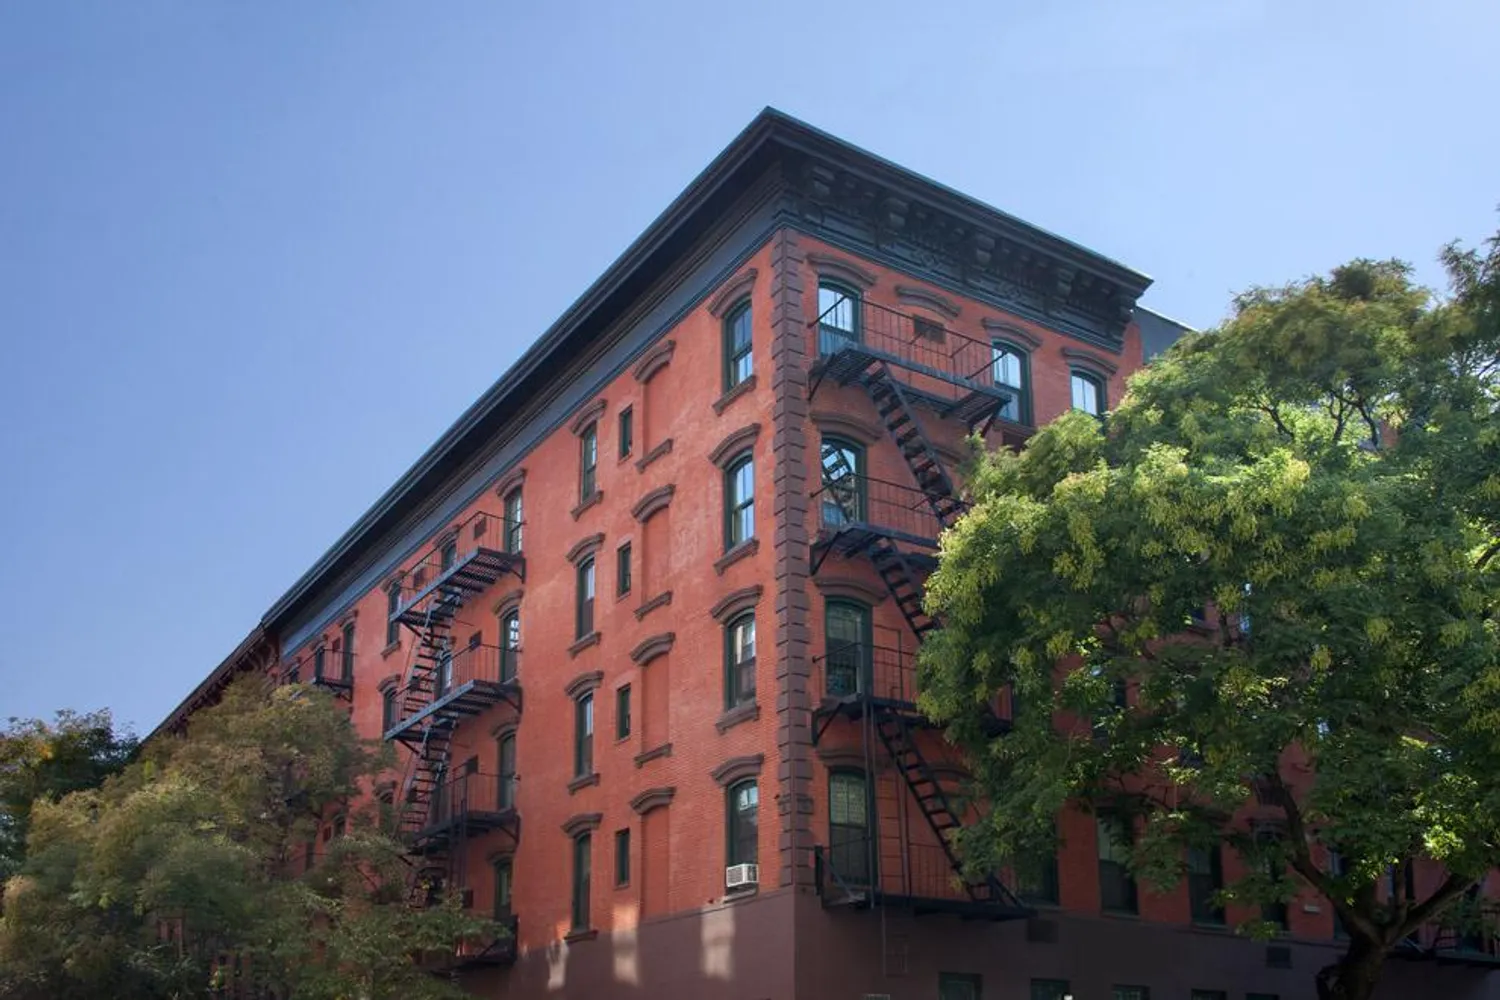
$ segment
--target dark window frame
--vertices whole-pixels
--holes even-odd
[[[619,545],[616,550],[617,571],[616,578],[616,597],[622,597],[627,595],[631,592],[633,585],[632,561],[633,551],[633,544],[628,541]]]
[[[1001,417],[1025,425],[1032,424],[1032,394],[1030,364],[1031,352],[1014,341],[1002,337],[992,338],[991,378],[996,386],[1016,390],[1016,411],[1014,416],[1008,416],[1005,412],[1001,411]],[[998,379],[996,367],[999,360],[996,354],[1000,350],[1017,357],[1020,385],[1011,385]]]
[[[741,384],[754,374],[753,359],[753,315],[751,301],[748,295],[728,311],[722,324],[723,362],[723,390],[727,392]],[[744,335],[741,345],[739,335],[742,331]],[[742,330],[738,327],[742,319],[744,321]]]
[[[758,781],[754,778],[747,778],[733,783],[726,787],[726,865],[731,866],[741,864],[758,864],[759,808]],[[747,789],[754,790],[756,803],[751,811],[738,809],[739,794]],[[743,828],[745,812],[753,814],[748,829]]]
[[[849,598],[827,598],[824,603],[824,695],[836,697],[866,694],[871,690],[873,682],[873,610],[869,604]],[[829,630],[829,623],[845,612],[854,612],[861,635],[855,640],[840,638],[835,640]],[[843,681],[835,685],[835,670]]]
[[[1070,408],[1082,412],[1089,413],[1093,416],[1102,418],[1108,409],[1108,400],[1105,380],[1098,374],[1086,369],[1078,368],[1071,368],[1070,373]],[[1094,388],[1097,412],[1088,410],[1083,407],[1077,406],[1073,399],[1074,380],[1080,380],[1089,384]]]
[[[724,693],[726,710],[756,703],[756,668],[758,648],[754,610],[748,610],[732,617],[724,627]],[[750,631],[750,656],[746,659],[736,659],[738,633],[748,624]]]
[[[395,725],[397,721],[398,710],[397,706],[398,700],[397,689],[393,686],[386,689],[382,694],[382,733],[389,732]]]
[[[829,769],[827,783],[828,807],[827,813],[829,860],[830,869],[850,886],[864,886],[874,884],[879,875],[872,869],[871,847],[876,833],[874,829],[875,817],[871,783],[867,774],[860,768],[841,767]],[[863,825],[836,822],[834,805],[836,784],[857,780],[862,793],[864,818]]]
[[[1223,906],[1213,902],[1213,896],[1224,888],[1221,846],[1216,844],[1208,848],[1190,847],[1187,852],[1187,883],[1191,918],[1194,923],[1223,927],[1227,919]]]
[[[818,328],[818,352],[820,356],[831,354],[849,343],[860,343],[862,339],[862,293],[851,285],[837,281],[824,279],[819,281],[816,301]],[[837,309],[837,301],[825,307],[822,301],[825,290],[840,296],[850,304],[850,324],[847,329],[825,321],[825,317]]]
[[[516,732],[510,731],[502,734],[497,741],[497,804],[502,811],[516,808],[517,779],[516,775],[517,751]]]
[[[580,694],[574,701],[575,713],[574,742],[574,778],[584,778],[594,775],[594,752],[595,711],[594,694],[592,690]]]
[[[617,422],[618,446],[618,458],[623,460],[633,452],[633,406],[627,406],[619,411]]]
[[[1096,814],[1096,831],[1098,866],[1098,879],[1100,887],[1101,911],[1113,913],[1139,914],[1139,892],[1137,881],[1131,872],[1127,863],[1112,857],[1119,850],[1128,855],[1134,844],[1134,831],[1128,815],[1103,812]],[[1118,882],[1118,893],[1109,893],[1111,879]],[[1112,834],[1117,831],[1121,837],[1117,843]]]
[[[344,624],[342,628],[342,638],[343,646],[340,667],[342,680],[346,683],[352,682],[354,675],[354,648],[356,633],[356,624],[352,620]]]
[[[616,727],[615,733],[617,741],[627,739],[632,733],[632,685],[624,684],[616,689],[615,705]]]
[[[508,856],[494,860],[492,868],[494,877],[493,917],[496,921],[508,921],[513,914],[513,859]]]
[[[594,556],[591,555],[578,563],[576,575],[575,639],[582,639],[592,634],[595,629],[595,604],[597,597],[596,565]]]
[[[395,647],[399,642],[401,633],[401,625],[395,616],[400,611],[402,587],[399,581],[393,581],[387,587],[388,610],[386,632],[386,648]]]
[[[588,424],[579,434],[580,450],[580,464],[579,497],[580,501],[590,500],[598,491],[598,429],[596,421]]]
[[[828,528],[840,528],[852,522],[863,522],[867,517],[868,501],[866,483],[867,453],[865,445],[851,439],[835,435],[826,435],[821,438],[819,450],[821,500],[819,504],[820,526]],[[844,454],[852,472],[834,481],[829,478],[829,458],[836,454]],[[852,476],[853,482],[847,487],[830,486]]]
[[[519,667],[519,655],[521,651],[521,635],[520,614],[518,606],[503,611],[499,620],[499,679],[503,684],[516,679]]]
[[[571,930],[576,933],[590,930],[591,908],[591,899],[592,837],[590,832],[583,832],[574,837],[572,847],[573,851],[572,862],[573,878],[571,908]]]
[[[748,449],[737,454],[725,464],[724,479],[724,547],[726,552],[755,538],[755,474],[753,453]],[[739,472],[749,468],[749,482],[748,497],[740,496],[739,485]]]
[[[504,530],[502,540],[503,551],[509,554],[519,554],[523,551],[524,537],[524,500],[523,487],[519,485],[507,492],[503,500],[503,520]]]
[[[1030,982],[1030,1000],[1061,1000],[1071,993],[1070,981],[1057,979],[1043,979],[1033,978]]]
[[[945,972],[938,973],[938,1000],[982,1000],[983,992],[983,979],[979,974]]]
[[[623,828],[615,831],[614,838],[615,861],[614,874],[614,884],[615,888],[629,887],[631,876],[630,850],[631,832],[629,828]]]

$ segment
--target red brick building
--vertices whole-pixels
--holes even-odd
[[[388,788],[430,880],[513,923],[512,939],[463,956],[465,982],[479,996],[818,998],[1130,997],[1311,998],[1313,973],[1338,948],[1331,916],[1308,898],[1288,907],[1286,938],[1269,945],[1236,938],[1200,901],[1206,885],[1234,875],[1234,858],[1203,859],[1190,883],[1165,896],[1128,884],[1092,815],[1062,816],[1063,850],[1054,868],[963,881],[942,832],[969,817],[960,763],[914,711],[914,649],[932,624],[919,605],[939,529],[959,514],[957,472],[968,433],[1011,444],[1072,405],[1102,411],[1123,391],[1125,377],[1182,331],[1136,304],[1149,278],[769,110],[757,117],[593,286],[264,617],[251,644],[279,643],[281,674],[326,685],[349,699],[359,731],[399,742],[407,765]],[[1482,964],[1391,963],[1392,995],[1479,997],[1493,992]],[[216,678],[246,667],[248,653],[225,662]]]

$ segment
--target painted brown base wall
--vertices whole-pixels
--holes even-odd
[[[613,1000],[627,998],[724,998],[728,1000],[771,1000],[793,997],[792,927],[795,897],[788,891],[771,891],[751,899],[701,911],[649,920],[634,931],[569,943],[564,941],[520,955],[512,968],[488,970],[464,977],[465,989],[483,998],[575,998],[579,1000]]]
[[[913,916],[899,911],[826,911],[815,896],[797,899],[797,997],[821,1000],[863,1000],[868,994],[898,1000],[937,1000],[940,973],[980,975],[983,1000],[1028,1000],[1032,978],[1067,980],[1075,1000],[1110,1000],[1114,984],[1148,986],[1152,1000],[1188,1000],[1193,989],[1224,991],[1228,1000],[1243,1000],[1246,992],[1273,994],[1280,1000],[1317,1000],[1312,976],[1338,953],[1330,946],[1284,942],[1291,952],[1291,969],[1267,968],[1267,945],[1222,932],[1167,926],[1130,919],[1049,914],[1041,918],[1049,927],[1018,921],[1003,923],[967,921],[951,916]],[[1388,967],[1379,1000],[1500,1000],[1500,973],[1454,965],[1393,960]]]

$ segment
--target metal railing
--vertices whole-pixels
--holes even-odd
[[[519,679],[521,649],[481,644],[462,647],[445,654],[439,654],[431,669],[435,700],[470,684],[496,686],[513,682]]]
[[[857,696],[873,697],[914,704],[917,694],[915,650],[899,645],[901,636],[898,630],[891,630],[898,645],[881,645],[863,642],[846,642],[831,645],[825,653],[813,660],[814,698],[843,698]]]
[[[513,525],[503,517],[487,511],[478,511],[470,515],[442,535],[427,554],[399,575],[396,582],[399,595],[399,608],[404,609],[409,606],[434,584],[457,567],[464,565],[481,553],[520,555],[519,548],[512,550],[510,546],[520,541],[520,525]]]
[[[879,533],[935,547],[942,529],[927,496],[917,488],[864,475],[847,474],[826,482],[811,495],[817,510],[820,530],[837,533],[858,526],[866,527]],[[954,500],[961,508],[966,505]]]
[[[901,382],[921,392],[953,402],[977,388],[1009,390],[995,379],[995,348],[990,342],[969,337],[939,322],[902,313],[862,298],[837,301],[809,324],[817,338],[816,365],[852,347],[893,362],[902,369]]]
[[[277,676],[280,684],[298,683],[319,685],[332,688],[347,689],[353,686],[355,675],[355,653],[348,650],[325,647],[321,655],[314,649],[281,661]]]
[[[968,904],[973,901],[961,879],[952,867],[943,848],[939,845],[912,843],[909,839],[891,835],[844,840],[836,846],[818,845],[814,848],[814,866],[818,892],[827,901],[843,901],[873,892],[888,896]]]
[[[515,809],[516,778],[514,774],[504,775],[476,771],[460,774],[441,785],[433,797],[428,818],[428,827],[446,827],[480,815],[488,817],[498,817]]]

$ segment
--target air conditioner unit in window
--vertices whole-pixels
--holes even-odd
[[[758,882],[758,864],[741,864],[726,867],[726,889],[736,889],[756,886]]]

